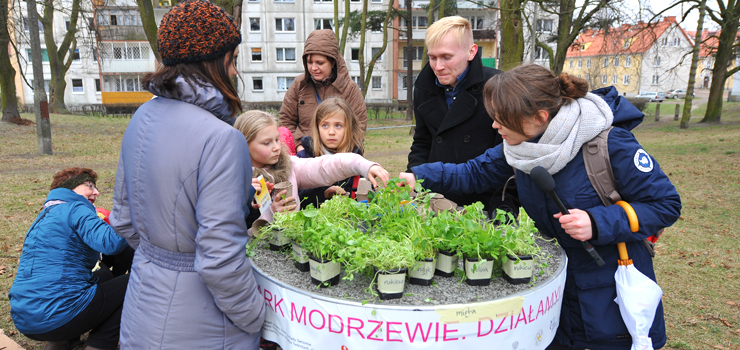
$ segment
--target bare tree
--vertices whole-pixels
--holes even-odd
[[[34,107],[36,119],[36,125],[39,150],[39,154],[52,155],[52,143],[48,104],[46,94],[44,88],[43,69],[39,36],[38,17],[36,6],[36,2],[32,0],[27,0],[27,7],[29,26],[29,32],[32,56],[34,83]]]
[[[501,47],[501,62],[499,66],[501,70],[507,70],[516,67],[522,61],[524,49],[523,25],[522,12],[527,0],[500,0],[501,24],[501,39],[500,43]]]
[[[18,111],[17,103],[15,82],[14,80],[16,72],[12,65],[10,57],[10,46],[11,40],[9,30],[9,25],[14,25],[8,20],[10,8],[7,0],[0,0],[0,21],[3,25],[0,29],[0,48],[4,48],[0,54],[0,69],[3,73],[0,79],[0,100],[2,107],[2,117],[1,121],[17,124],[21,124],[24,122]]]
[[[738,27],[740,23],[740,3],[736,0],[727,0],[725,1],[717,0],[718,12],[707,7],[706,11],[712,20],[719,24],[721,31],[718,40],[718,44],[714,56],[714,66],[712,69],[712,79],[705,117],[699,122],[706,123],[719,123],[721,116],[723,105],[723,97],[725,80],[740,70],[740,66],[729,68],[731,63],[734,59],[740,43],[737,36]]]
[[[136,0],[145,34],[157,62],[161,62],[161,56],[158,50],[157,39],[157,33],[158,29],[156,20],[155,19],[152,1],[148,0]]]
[[[50,88],[50,98],[49,105],[51,112],[66,113],[65,96],[66,83],[65,76],[73,60],[73,53],[77,47],[77,23],[81,7],[80,0],[72,0],[72,6],[70,14],[70,19],[67,31],[58,47],[54,35],[54,15],[55,9],[53,0],[44,0],[44,5],[43,18],[40,20],[44,28],[44,37],[49,59],[49,66],[51,75]]]
[[[696,80],[696,72],[698,64],[704,20],[703,19],[705,14],[706,0],[701,0],[699,7],[699,13],[700,13],[697,26],[694,45],[692,51],[692,60],[685,101],[683,108],[680,124],[680,129],[687,129],[689,120],[691,116],[691,111]]]

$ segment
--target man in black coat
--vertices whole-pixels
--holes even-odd
[[[494,147],[503,141],[496,129],[492,128],[493,121],[485,110],[482,93],[486,80],[501,71],[487,67],[483,67],[480,53],[474,41],[470,21],[458,16],[450,16],[438,20],[427,29],[426,40],[429,62],[421,71],[414,85],[414,109],[416,124],[412,146],[408,158],[407,172],[414,166],[429,162],[462,163],[481,155],[488,149]],[[506,201],[501,200],[502,189],[487,193],[463,196],[452,193],[443,193],[444,196],[460,205],[466,205],[478,201],[483,202],[488,210],[506,205],[513,211],[518,205],[514,180],[507,188]]]

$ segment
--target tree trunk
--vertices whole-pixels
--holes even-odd
[[[158,51],[157,40],[157,23],[154,16],[153,7],[152,2],[147,0],[136,0],[137,5],[140,13],[143,28],[146,36],[157,62],[161,62],[161,57]]]
[[[391,24],[391,15],[393,7],[393,1],[389,1],[385,19],[383,25],[383,44],[379,51],[374,55],[372,56],[371,61],[368,65],[367,70],[366,76],[372,77],[372,73],[375,65],[378,59],[385,51],[387,47],[388,35],[388,28]],[[363,90],[363,97],[365,97],[367,89]],[[369,82],[365,82],[365,86],[367,86]]]
[[[715,60],[714,66],[712,70],[712,79],[706,113],[704,117],[701,121],[703,123],[719,123],[721,116],[723,104],[723,100],[724,86],[727,75],[727,69],[731,61],[734,57],[734,45],[739,22],[739,18],[734,14],[735,10],[728,7],[726,11],[729,18],[721,28]]]
[[[521,0],[501,0],[501,7],[501,61],[500,69],[504,71],[516,67],[522,61],[524,49],[524,44],[521,8]]]
[[[237,25],[237,29],[238,27],[241,32],[242,11],[243,4],[243,0],[234,0],[233,7],[233,16]]]
[[[0,48],[2,48],[2,52],[0,52],[0,69],[3,73],[0,77],[0,102],[2,106],[2,116],[1,121],[18,124],[22,123],[18,110],[17,105],[16,89],[14,80],[16,72],[11,63],[10,56],[10,36],[7,25],[8,21],[8,15],[9,9],[7,0],[0,0],[0,23],[4,24],[0,30]]]
[[[59,46],[57,46],[54,37],[54,4],[53,0],[45,0],[43,18],[41,21],[44,27],[44,37],[49,58],[49,65],[51,73],[50,92],[51,97],[49,103],[50,111],[61,113],[66,113],[65,98],[64,94],[66,87],[66,83],[65,76],[73,60],[73,53],[76,48],[77,21],[79,16],[80,8],[80,0],[73,0],[71,9],[69,26],[65,35]]]
[[[429,0],[428,17],[428,25],[430,26],[433,24],[434,20],[434,16],[435,0]],[[425,43],[423,50],[422,57],[422,61],[421,63],[422,67],[426,65],[428,60],[427,53],[428,48],[427,47]],[[443,8],[441,8],[440,11],[440,15],[439,19],[443,17]]]
[[[44,87],[42,56],[39,37],[38,18],[35,1],[27,0],[27,5],[29,28],[29,33],[32,55],[32,61],[34,81],[34,105],[39,152],[41,155],[52,155],[52,147],[51,132],[49,114],[47,99]]]
[[[335,0],[333,3],[334,13],[333,29],[335,33],[335,37],[338,43],[340,38],[339,33],[338,27],[339,21],[339,0]]]
[[[344,0],[345,6],[344,22],[342,30],[342,35],[341,40],[339,43],[339,47],[340,55],[344,55],[347,38],[350,25],[350,19],[351,15],[350,6],[350,0]],[[338,1],[340,0],[335,0]]]
[[[701,43],[705,11],[706,0],[702,0],[700,4],[699,13],[700,13],[697,25],[695,39],[695,43],[692,50],[692,61],[691,65],[688,85],[680,123],[680,129],[687,129],[689,120],[691,116],[691,111],[693,100],[694,89],[696,82],[696,73],[698,64],[700,47]]]
[[[363,97],[366,96],[368,84],[370,77],[365,75],[364,53],[365,47],[366,26],[367,14],[368,0],[362,0],[363,5],[361,14],[360,33],[360,43],[358,55],[358,60],[360,71],[360,81],[363,86],[360,86],[362,93]]]
[[[407,81],[407,101],[406,120],[413,120],[414,116],[413,99],[413,49],[413,44],[412,35],[413,31],[412,20],[412,10],[411,8],[412,4],[411,0],[405,0],[405,7],[407,11],[406,23],[407,35],[407,43],[406,47],[407,53],[407,73],[406,77]]]

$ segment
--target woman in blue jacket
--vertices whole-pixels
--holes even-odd
[[[118,254],[127,247],[126,241],[115,233],[109,225],[99,218],[93,204],[99,193],[96,187],[97,174],[89,168],[69,168],[56,173],[42,211],[27,232],[15,280],[9,294],[12,318],[18,330],[29,338],[47,343],[44,349],[64,349],[82,334],[88,332],[87,349],[117,349],[122,307],[128,280],[128,274],[115,277],[105,268],[92,272],[101,253],[111,255]]]
[[[674,223],[679,218],[681,206],[679,195],[656,161],[644,151],[635,138],[624,126],[634,126],[645,116],[612,90],[602,97],[588,92],[588,82],[565,74],[557,76],[545,68],[534,65],[523,65],[495,76],[488,81],[484,89],[486,109],[493,118],[493,125],[506,142],[463,164],[429,163],[410,168],[413,173],[401,173],[400,177],[413,185],[415,178],[424,179],[424,187],[436,192],[479,193],[503,186],[508,178],[515,175],[521,203],[540,231],[557,239],[569,258],[560,322],[555,339],[548,349],[630,349],[632,342],[615,302],[616,293],[614,276],[618,258],[617,243],[625,242],[635,267],[651,279],[656,280],[651,257],[641,240]],[[639,219],[639,232],[631,232],[626,214],[620,206],[603,206],[597,193],[588,179],[581,149],[584,144],[612,125],[617,126],[608,133],[608,148],[613,171],[620,197],[632,205]],[[571,214],[562,216],[553,201],[536,187],[528,173],[536,166],[543,166],[554,178],[558,195]],[[649,334],[655,349],[664,346],[666,341],[662,304],[658,308]],[[600,268],[582,246],[582,241],[590,241],[606,263]]]

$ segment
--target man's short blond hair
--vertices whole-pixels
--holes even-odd
[[[448,33],[452,33],[458,45],[468,44],[472,45],[474,43],[471,23],[465,18],[458,16],[450,16],[448,17],[443,17],[435,22],[427,29],[425,41],[427,47],[433,46],[437,46]]]

